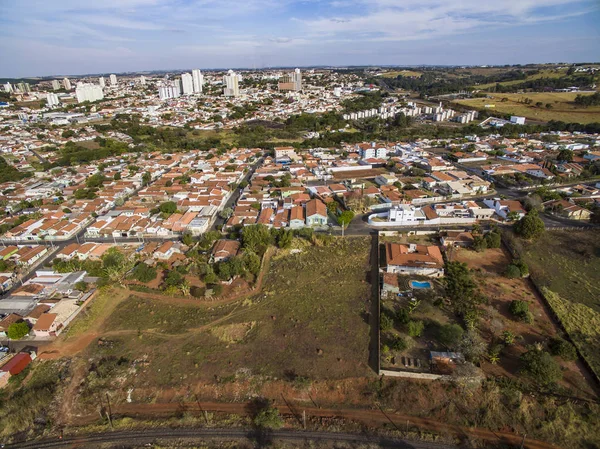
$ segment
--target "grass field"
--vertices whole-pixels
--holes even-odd
[[[369,375],[369,326],[365,317],[371,295],[371,287],[368,281],[370,238],[347,238],[336,240],[327,246],[310,246],[295,254],[283,253],[273,257],[260,294],[221,305],[182,305],[171,301],[138,297],[134,294],[118,303],[96,336],[101,338],[100,343],[93,342],[82,355],[89,372],[82,388],[82,407],[91,406],[84,397],[91,397],[99,388],[114,388],[116,401],[123,400],[128,388],[134,388],[139,401],[142,390],[156,397],[164,392],[194,385],[211,385],[236,382],[241,378],[268,379],[303,377],[312,381],[351,378]],[[109,373],[99,377],[94,372]]]
[[[523,80],[515,80],[502,82],[498,83],[505,86],[516,85],[522,83],[526,81],[534,80],[544,78],[559,78],[566,75],[567,69],[557,70],[550,70],[546,69],[548,70],[543,70],[536,74],[527,76],[527,78]],[[497,83],[489,83],[473,86],[479,89],[487,89],[496,86]]]
[[[422,74],[422,72],[415,71],[409,70],[403,70],[401,71],[392,71],[383,73],[381,76],[385,78],[397,78],[398,76],[409,77],[420,77]]]
[[[490,94],[490,98],[477,98],[458,100],[455,102],[461,105],[477,109],[485,109],[489,111],[496,111],[526,117],[533,120],[542,121],[558,120],[566,122],[572,122],[587,123],[600,122],[600,107],[581,108],[572,102],[578,94],[576,93],[550,92],[547,93],[538,93],[510,94],[506,93]],[[533,103],[528,105],[519,101],[523,101],[529,97]],[[540,108],[534,105],[539,101],[543,104]],[[494,105],[494,108],[485,108],[485,105]],[[552,105],[551,109],[546,108],[547,103]],[[505,97],[507,101],[502,101]]]
[[[573,339],[594,370],[600,375],[600,236],[597,232],[549,231],[537,241],[528,244],[517,240],[513,243],[528,264],[533,277],[538,285],[545,290],[547,299]]]

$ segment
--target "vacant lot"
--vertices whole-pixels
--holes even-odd
[[[397,78],[398,76],[409,77],[421,77],[422,73],[423,72],[419,72],[411,70],[403,70],[401,71],[392,71],[384,73],[381,76],[385,78]]]
[[[549,69],[547,70],[541,70],[538,74],[528,75],[526,79],[520,80],[516,80],[501,82],[499,84],[507,86],[520,84],[524,82],[544,78],[559,78],[565,76],[568,70],[564,69],[560,70]],[[473,86],[479,89],[487,89],[496,86],[497,83],[489,83]]]
[[[513,244],[529,265],[532,275],[539,286],[552,293],[546,294],[552,307],[563,323],[571,336],[595,371],[600,374],[600,234],[595,231],[582,232],[564,231],[551,231],[533,243],[525,243],[519,240],[513,239]]]
[[[456,103],[477,109],[485,109],[485,105],[494,105],[494,107],[487,110],[511,114],[519,116],[524,116],[533,120],[543,121],[558,120],[566,122],[570,122],[591,123],[600,121],[600,107],[595,107],[583,108],[574,104],[573,101],[578,94],[574,93],[550,92],[548,93],[534,93],[514,94],[504,93],[490,94],[491,98],[475,98],[471,99],[457,100]],[[526,97],[532,100],[532,104],[524,104]],[[534,106],[537,102],[541,102],[542,106],[538,107]],[[546,108],[546,104],[551,104],[551,109]]]

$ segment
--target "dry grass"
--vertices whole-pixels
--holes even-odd
[[[415,71],[409,70],[403,70],[401,71],[392,71],[383,73],[381,76],[385,78],[397,78],[398,76],[409,77],[421,77],[422,73],[422,72]]]
[[[558,120],[566,122],[574,122],[585,123],[600,122],[600,107],[595,107],[583,108],[574,104],[573,101],[578,94],[576,93],[552,92],[546,93],[534,93],[514,94],[504,93],[490,94],[490,98],[474,98],[470,99],[456,100],[456,103],[477,109],[486,109],[484,105],[494,105],[494,108],[487,108],[487,110],[527,117],[532,120],[543,121]],[[533,103],[528,105],[522,102],[527,98],[531,99]],[[538,101],[544,104],[540,107],[534,106]],[[548,109],[544,106],[548,103],[552,105],[552,109]],[[502,101],[505,97],[507,101]]]

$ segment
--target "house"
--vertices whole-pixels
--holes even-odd
[[[394,184],[397,180],[396,176],[395,176],[391,174],[380,174],[374,178],[374,182],[379,186],[390,185]]]
[[[574,220],[589,220],[591,215],[590,211],[567,200],[556,200],[544,203],[545,208],[549,210],[558,215]]]
[[[508,215],[514,212],[518,219],[522,218],[526,213],[522,206],[520,202],[515,200],[501,200],[497,198],[493,199],[486,199],[483,201],[485,205],[495,210],[495,213],[499,216],[505,219],[509,216]]]
[[[389,292],[394,293],[399,293],[400,289],[399,286],[399,282],[398,275],[394,273],[383,273],[382,290],[383,293]]]
[[[54,313],[43,313],[39,318],[33,328],[33,331],[36,337],[45,337],[56,336],[57,326],[58,324],[56,319],[58,314]]]
[[[305,221],[304,208],[301,206],[293,206],[290,210],[289,223],[289,227],[293,229],[301,228],[305,226]]]
[[[17,375],[23,371],[32,361],[30,354],[26,353],[18,353],[13,357],[5,364],[0,368],[0,388],[4,388],[8,382],[11,377]]]
[[[214,262],[220,262],[229,260],[231,257],[235,257],[238,253],[240,248],[240,242],[236,240],[221,239],[216,241],[211,252],[211,256]]]
[[[474,239],[472,233],[468,231],[447,231],[441,238],[441,242],[444,247],[451,246],[469,247],[473,245]]]
[[[157,248],[154,253],[153,256],[154,259],[164,260],[168,260],[175,254],[181,253],[180,249],[175,245],[175,242],[171,241],[166,241]]]
[[[307,226],[326,226],[328,221],[327,214],[327,209],[325,205],[321,200],[317,199],[313,199],[306,203],[306,222]]]
[[[388,242],[385,247],[386,249],[386,269],[387,273],[397,273],[407,275],[413,274],[434,277],[440,277],[444,275],[444,263],[439,246],[431,245],[433,246],[410,244],[408,245]]]

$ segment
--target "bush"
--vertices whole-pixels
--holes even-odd
[[[521,277],[521,272],[519,268],[515,265],[513,264],[509,264],[504,274],[507,278],[512,279],[518,278]]]
[[[562,339],[558,338],[552,338],[549,343],[549,348],[552,355],[558,356],[565,360],[570,361],[576,360],[578,357],[576,349],[574,345]]]
[[[404,308],[402,308],[397,311],[396,316],[396,320],[402,325],[407,325],[410,320],[410,314],[408,310]]]
[[[253,422],[256,427],[263,429],[277,429],[282,427],[283,421],[279,414],[278,409],[270,405],[265,404],[265,405],[260,407],[253,419]]]
[[[199,298],[204,297],[205,292],[205,288],[200,287],[196,286],[192,286],[190,289],[190,293],[192,297]]]
[[[455,324],[450,324],[448,325],[444,325],[439,328],[437,332],[437,339],[444,345],[448,347],[454,347],[458,345],[462,339],[464,331],[459,325]]]
[[[526,322],[532,322],[532,315],[529,310],[529,306],[527,302],[519,300],[513,300],[509,307],[511,314]]]
[[[500,233],[495,231],[492,231],[487,234],[485,238],[487,245],[488,248],[500,248],[501,244],[501,237]]]
[[[411,321],[408,323],[407,330],[408,334],[412,337],[420,337],[424,329],[424,325],[423,321]]]
[[[562,377],[562,373],[559,365],[548,352],[542,351],[536,348],[531,348],[521,356],[521,361],[523,364],[523,372],[536,382],[542,385],[549,385],[559,381]]]
[[[405,351],[408,347],[408,345],[403,337],[397,337],[390,343],[390,347],[392,350],[399,351]]]
[[[529,275],[529,270],[528,266],[523,260],[519,259],[515,259],[514,261],[513,259],[512,265],[516,266],[520,271],[520,273],[521,277],[525,277]]]
[[[387,331],[392,329],[393,327],[393,320],[387,313],[383,312],[381,313],[380,322],[380,330],[383,331]]]
[[[219,296],[222,294],[223,290],[223,289],[222,285],[217,283],[218,284],[211,284],[210,287],[213,291],[213,295],[215,296]]]
[[[528,240],[538,238],[544,232],[545,228],[544,222],[539,218],[538,213],[536,209],[531,209],[525,216],[519,220],[514,224],[514,229],[515,233]]]

